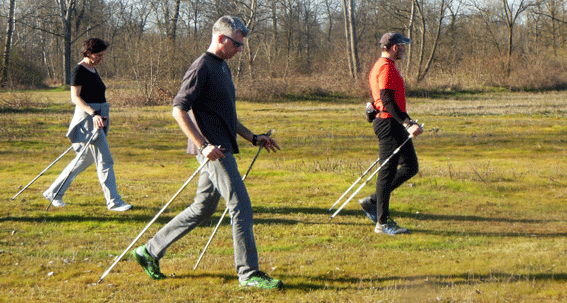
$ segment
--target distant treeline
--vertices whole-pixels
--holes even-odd
[[[242,1],[210,0],[0,0],[0,25],[4,52],[2,68],[3,85],[14,88],[68,83],[69,69],[80,60],[79,47],[87,37],[100,37],[111,43],[103,64],[98,68],[104,78],[113,81],[125,80],[129,83],[135,83],[137,94],[147,101],[160,99],[160,87],[171,91],[191,62],[205,50],[210,42],[211,26],[220,16],[228,14],[240,17],[252,31],[242,53],[230,62],[236,82],[250,98],[282,94],[287,91],[320,93],[364,90],[368,70],[379,54],[379,39],[387,31],[398,31],[414,40],[404,60],[399,64],[409,87],[416,89],[478,89],[491,86],[519,89],[561,89],[566,87],[567,3],[562,0],[529,1],[523,0],[432,0],[246,0]]]

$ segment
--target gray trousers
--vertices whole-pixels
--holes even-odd
[[[49,200],[56,198],[62,198],[74,179],[83,171],[95,162],[99,181],[101,185],[106,202],[107,208],[109,209],[116,205],[120,205],[124,203],[117,191],[115,175],[113,168],[114,162],[110,153],[109,147],[103,130],[98,130],[98,136],[93,139],[81,157],[80,152],[84,147],[86,143],[73,143],[73,147],[77,154],[75,158],[71,161],[54,182],[42,195]],[[64,183],[65,177],[67,179]]]
[[[250,199],[239,171],[234,156],[230,153],[225,153],[225,158],[215,161],[210,161],[201,169],[196,195],[193,203],[174,218],[156,233],[154,237],[147,242],[146,249],[150,255],[158,259],[163,257],[168,247],[193,229],[199,224],[213,215],[216,210],[221,196],[225,199],[231,218],[235,263],[239,281],[245,280],[258,270],[258,255],[253,233],[253,213]],[[202,164],[205,157],[199,154],[196,159]]]
[[[78,153],[75,158],[63,171],[55,181],[42,195],[50,201],[56,198],[62,198],[74,179],[78,175],[95,162],[99,181],[101,185],[108,209],[124,203],[117,191],[115,175],[113,168],[114,161],[111,155],[106,136],[108,129],[108,122],[102,130],[98,130],[96,136],[91,143],[81,158],[79,154],[92,134],[94,129],[94,125],[92,117],[76,106],[74,115],[70,124],[67,136],[73,144],[73,149]],[[109,107],[108,103],[87,103],[95,110],[100,110],[102,116],[109,116]],[[67,181],[62,184],[68,175]]]

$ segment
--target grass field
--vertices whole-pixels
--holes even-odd
[[[255,210],[255,232],[262,270],[286,283],[282,292],[239,289],[234,267],[229,220],[225,220],[196,271],[191,270],[225,207],[223,203],[211,219],[172,246],[161,263],[162,271],[172,278],[152,282],[132,259],[125,257],[99,285],[96,281],[197,168],[196,160],[183,152],[187,141],[172,118],[169,107],[133,108],[112,108],[109,141],[114,158],[119,192],[135,208],[127,213],[107,212],[93,166],[78,177],[65,196],[66,208],[45,210],[49,202],[40,195],[74,156],[67,155],[13,201],[9,199],[71,145],[64,136],[73,111],[66,92],[33,92],[17,94],[0,94],[4,100],[27,99],[25,107],[15,101],[4,102],[0,122],[0,194],[4,202],[0,206],[0,302],[567,302],[567,142],[567,93],[495,93],[448,95],[409,99],[409,113],[425,125],[426,132],[414,141],[420,162],[420,173],[392,194],[391,213],[399,224],[412,230],[410,235],[392,237],[373,234],[373,225],[363,214],[355,200],[373,192],[374,180],[331,222],[327,210],[376,158],[378,142],[363,115],[364,101],[345,98],[264,103],[238,102],[239,119],[257,134],[271,129],[283,151],[273,154],[262,152],[246,181]],[[191,183],[139,241],[140,245],[192,201],[196,182]],[[241,153],[236,156],[243,174],[257,149],[240,139]]]

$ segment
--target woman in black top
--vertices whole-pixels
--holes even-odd
[[[62,207],[66,205],[62,198],[65,192],[75,177],[86,168],[95,162],[99,180],[102,187],[108,210],[119,211],[129,210],[132,206],[123,201],[117,191],[112,159],[106,138],[109,126],[108,114],[110,109],[105,96],[106,87],[95,67],[103,60],[108,44],[99,38],[91,38],[83,43],[82,52],[84,57],[74,68],[71,74],[71,100],[76,105],[74,115],[68,131],[67,136],[73,144],[74,149],[77,153],[75,159],[67,166],[56,180],[43,195],[56,207]],[[87,148],[83,154],[79,152]]]

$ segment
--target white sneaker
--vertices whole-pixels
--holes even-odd
[[[51,201],[51,205],[53,205],[55,207],[62,207],[66,206],[66,202],[65,204],[62,200],[62,198],[56,198]]]
[[[132,205],[128,204],[123,202],[124,203],[118,204],[117,204],[107,209],[113,211],[122,212],[126,211],[132,208]]]

